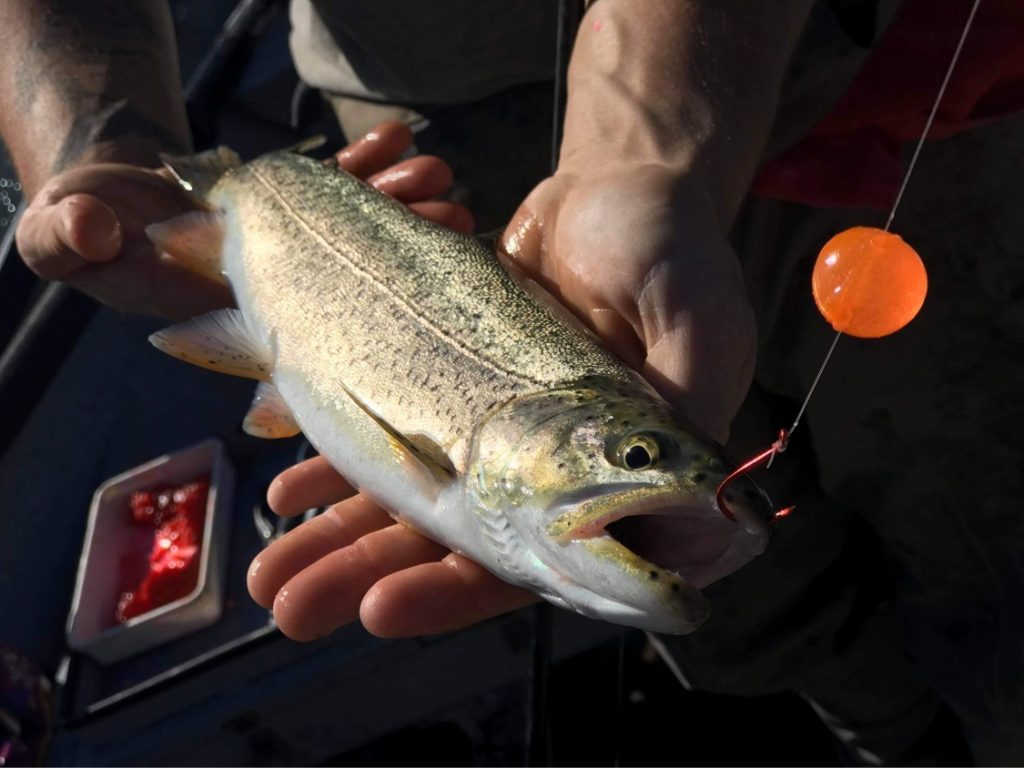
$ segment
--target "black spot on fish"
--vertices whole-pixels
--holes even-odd
[[[653,570],[649,572],[649,578],[652,580],[657,580],[659,577],[658,572]]]
[[[693,475],[693,481],[697,483],[703,482],[707,477],[706,473],[702,472],[698,472]]]
[[[673,583],[671,587],[673,592],[677,592],[681,589],[678,583]]]

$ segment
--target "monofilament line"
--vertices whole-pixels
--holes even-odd
[[[884,228],[889,231],[918,160],[920,154],[952,76],[981,1],[975,0],[968,17],[921,135],[918,141]],[[843,332],[837,332],[792,424],[787,433],[788,438],[797,427],[830,360]],[[773,455],[766,466],[770,467],[775,455]]]
[[[966,39],[973,22],[981,0],[975,0],[940,88],[922,133],[918,141],[907,170],[885,225],[885,231],[889,231],[922,149],[946,90],[963,48]]]
[[[889,211],[889,218],[886,222],[885,230],[888,231],[893,222],[900,203],[903,199],[903,194],[913,172],[914,166],[918,165],[918,159],[921,155],[921,151],[923,147],[934,122],[947,87],[956,67],[956,62],[964,49],[964,44],[970,31],[981,0],[974,0],[974,4],[971,8],[971,12],[965,25],[952,56],[938,92],[935,97],[935,101],[932,105],[932,111],[925,123],[925,128],[922,132],[906,170],[891,211]],[[836,331],[836,337],[828,348],[820,367],[811,384],[797,414],[797,418],[793,420],[793,424],[785,433],[786,440],[791,437],[802,419],[816,387],[830,360],[843,333],[842,331]],[[769,468],[775,459],[775,454],[772,454],[764,468]],[[782,449],[775,453],[780,453],[785,447],[782,442]]]

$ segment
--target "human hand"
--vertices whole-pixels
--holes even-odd
[[[17,246],[27,265],[43,278],[67,283],[119,310],[183,319],[231,304],[231,295],[225,287],[193,272],[168,255],[159,253],[145,234],[145,227],[200,208],[198,202],[165,171],[118,163],[87,163],[65,171],[44,184],[24,213],[17,230]]]
[[[159,315],[175,320],[186,319],[233,303],[229,289],[188,269],[168,254],[158,252],[144,231],[147,226],[201,208],[198,202],[164,169],[157,170],[121,163],[86,163],[55,176],[43,186],[23,215],[17,231],[18,248],[27,264],[43,278],[65,282],[122,311]],[[398,157],[412,143],[408,128],[395,123],[382,126],[370,136],[338,153],[338,165],[442,224],[464,229],[473,227],[471,217],[465,207],[429,199],[446,190],[451,182],[451,171],[437,158],[419,157],[397,163]]]
[[[561,172],[541,183],[522,204],[506,231],[502,247],[509,257],[584,321],[610,347],[638,371],[691,422],[719,442],[727,440],[730,423],[750,388],[756,356],[756,325],[739,266],[711,202],[698,183],[663,166],[610,163],[596,169],[579,168]]]

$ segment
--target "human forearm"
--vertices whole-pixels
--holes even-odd
[[[81,162],[109,160],[153,164],[159,150],[184,151],[190,147],[170,16],[166,0],[5,0],[0,5],[0,45],[10,66],[0,71],[0,132],[10,151],[27,192],[32,196],[48,178]]]
[[[749,185],[773,121],[779,86],[813,0],[780,0],[754,3],[742,0],[601,0],[584,16],[569,71],[569,96],[560,170],[573,173],[617,163],[664,165],[702,182],[724,227],[730,224]]]

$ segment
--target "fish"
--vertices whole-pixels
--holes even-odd
[[[333,467],[399,521],[485,567],[500,579],[528,589],[555,605],[594,618],[666,634],[694,632],[711,613],[702,589],[739,569],[767,547],[773,507],[765,492],[746,476],[730,482],[728,499],[733,521],[716,507],[716,489],[734,467],[718,447],[682,420],[648,382],[610,351],[565,308],[480,239],[438,226],[341,170],[292,151],[273,152],[244,163],[229,149],[221,148],[188,158],[166,158],[166,166],[202,203],[204,209],[147,228],[154,245],[201,274],[230,285],[237,305],[157,332],[149,339],[157,348],[192,364],[259,381],[243,429],[262,438],[283,438],[302,433]]]

